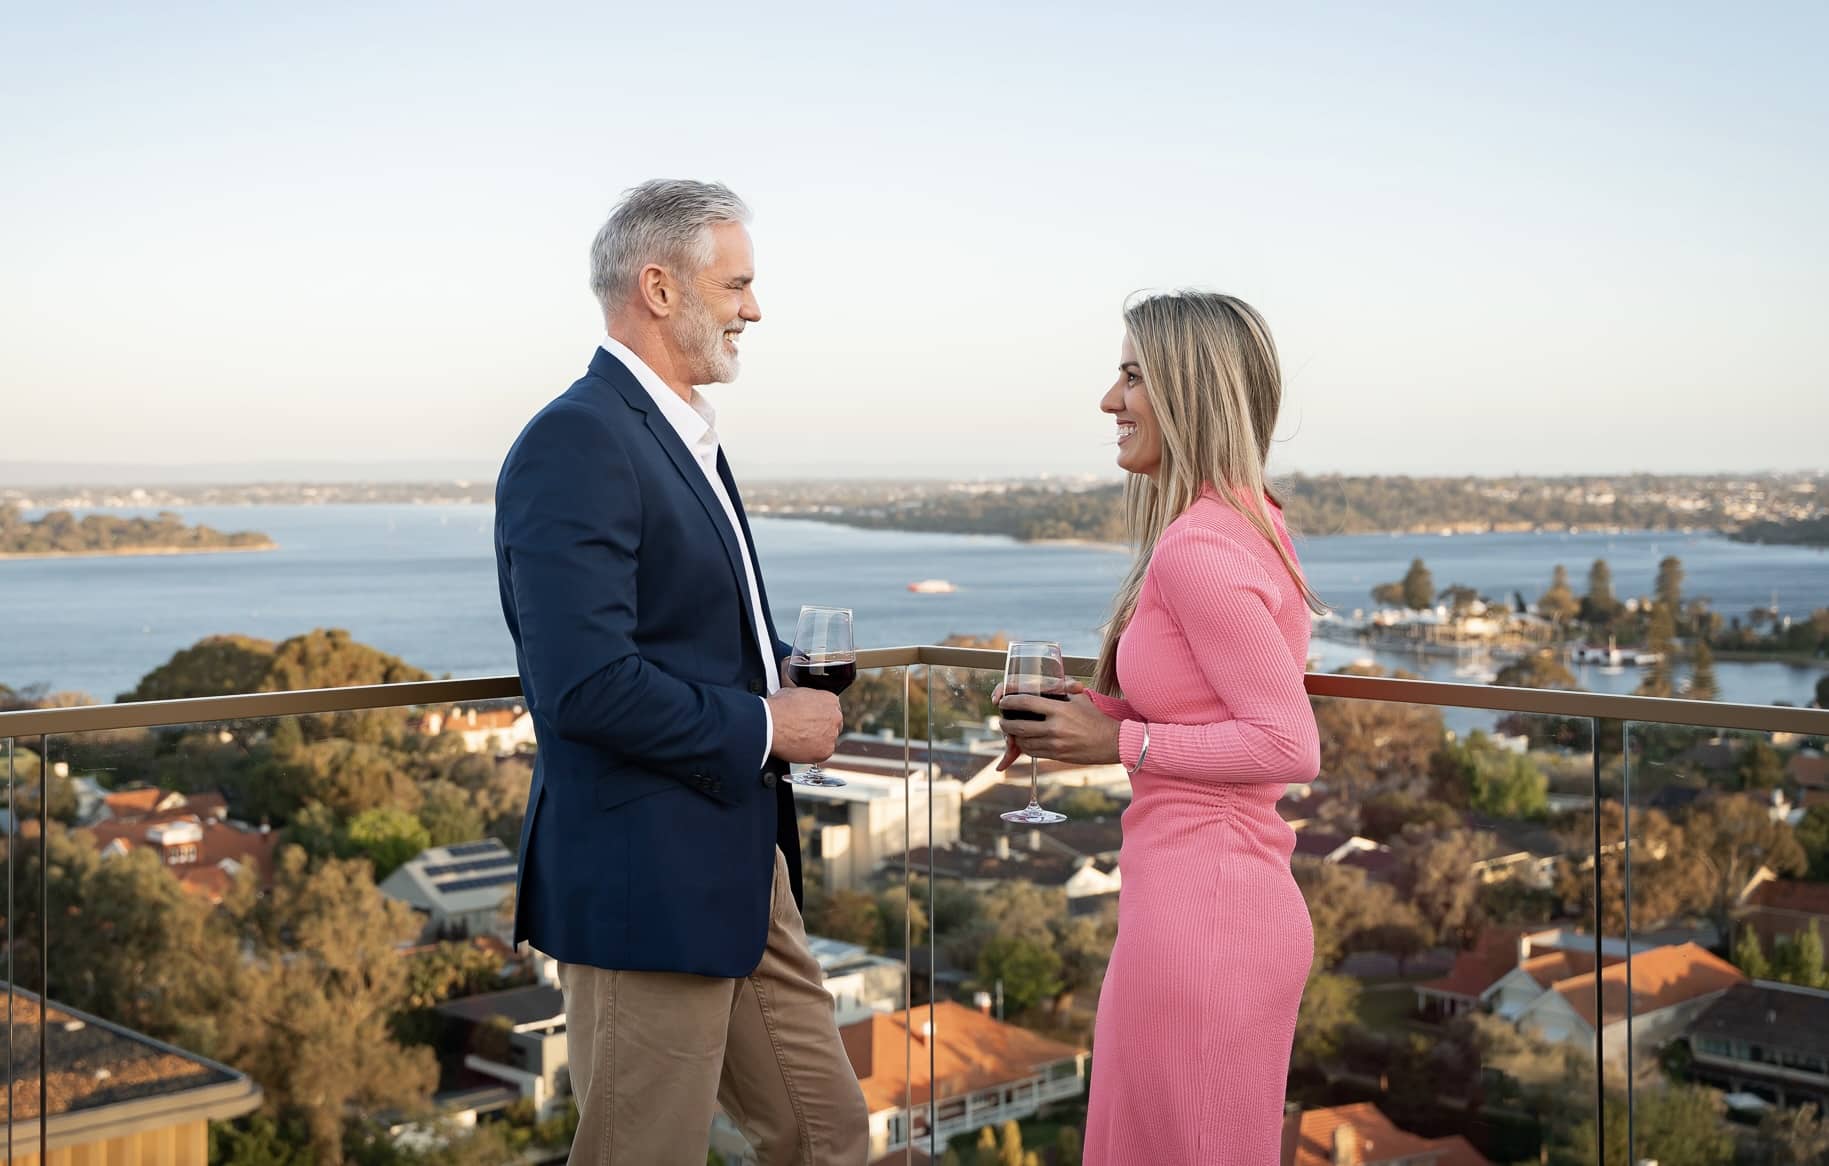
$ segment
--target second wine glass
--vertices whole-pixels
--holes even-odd
[[[1034,696],[1061,701],[1068,700],[1066,671],[1060,644],[1049,641],[1014,641],[1008,647],[1003,690],[1004,698],[1015,695]],[[1036,825],[1060,823],[1068,816],[1040,807],[1038,796],[1038,763],[1032,755],[1030,761],[1031,779],[1030,802],[1025,808],[1000,814],[1003,820],[1014,823]],[[1006,720],[1045,720],[1045,714],[1019,709],[1000,709],[1000,715]]]
[[[787,662],[788,677],[796,686],[841,694],[856,680],[856,656],[852,626],[852,609],[803,605],[798,621],[792,653]],[[817,763],[803,771],[789,776],[788,781],[798,785],[832,788],[846,786],[845,780],[825,772]]]

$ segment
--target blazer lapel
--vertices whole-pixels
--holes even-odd
[[[616,387],[630,407],[643,414],[646,425],[704,509],[707,519],[719,535],[733,574],[733,581],[741,598],[744,623],[754,635],[754,624],[743,561],[735,532],[699,464],[666,417],[659,413],[647,391],[627,368],[613,356],[599,347],[592,363],[592,371]],[[733,493],[733,505],[742,513]],[[721,450],[718,463],[724,471]]]

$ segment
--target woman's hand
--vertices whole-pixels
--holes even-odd
[[[1005,698],[1000,684],[992,697],[1001,706],[1042,714],[1043,720],[1002,719],[1007,745],[997,768],[1005,771],[1021,754],[1080,764],[1107,764],[1119,761],[1119,722],[1103,713],[1084,694],[1085,688],[1075,682],[1068,685],[1069,700],[1062,701],[1018,694]]]

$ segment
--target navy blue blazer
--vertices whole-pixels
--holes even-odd
[[[786,855],[797,905],[801,898],[798,829],[785,763],[765,756],[766,684],[738,540],[696,460],[632,372],[600,348],[586,375],[532,418],[507,455],[497,482],[495,548],[501,599],[539,746],[521,837],[514,938],[560,961],[603,968],[742,977],[758,966],[766,943],[776,847]],[[750,546],[748,522],[722,453],[717,465]],[[790,650],[775,633],[763,590],[764,635],[781,659]]]

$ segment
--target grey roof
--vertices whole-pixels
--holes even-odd
[[[1688,1029],[1689,1036],[1746,1041],[1829,1057],[1829,992],[1764,981],[1735,985],[1700,1014]]]
[[[434,1009],[442,1015],[482,1024],[499,1015],[514,1025],[537,1024],[564,1017],[563,995],[560,989],[547,985],[531,985],[523,987],[453,999]]]

